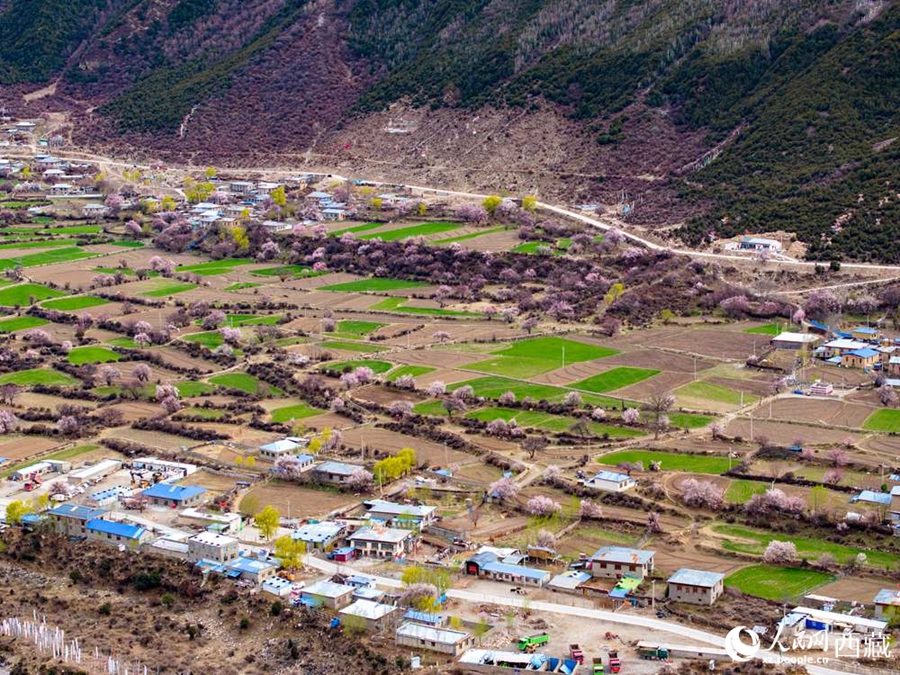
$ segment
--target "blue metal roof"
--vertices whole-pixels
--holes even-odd
[[[875,595],[874,602],[877,604],[900,606],[900,590],[890,589],[882,589]]]
[[[511,565],[499,562],[491,562],[482,566],[482,570],[496,574],[505,574],[538,580],[545,579],[550,576],[549,572],[517,565]]]
[[[669,583],[675,583],[705,587],[713,587],[724,578],[725,574],[685,568],[677,570],[667,581]]]
[[[364,467],[345,463],[333,461],[325,461],[313,468],[313,470],[317,472],[350,476]]]
[[[47,513],[52,516],[64,517],[87,521],[99,518],[108,512],[106,509],[95,509],[85,506],[68,503],[69,504],[61,504],[49,510]]]
[[[443,622],[443,616],[441,615],[409,609],[404,615],[404,618],[412,620],[429,625],[441,625]]]
[[[204,493],[206,489],[196,486],[181,486],[162,483],[158,483],[143,491],[144,495],[149,498],[168,499],[175,501],[183,501]]]
[[[812,326],[821,330],[826,330],[826,331],[830,330],[829,326],[822,322],[810,320],[809,323]]]
[[[265,444],[259,447],[260,451],[275,452],[288,452],[299,447],[299,443],[285,439],[280,440]]]
[[[873,349],[869,348],[864,348],[855,350],[849,352],[850,355],[856,356],[860,358],[870,358],[879,356],[879,352]]]
[[[877,333],[877,330],[873,328],[865,326],[859,326],[851,329],[851,332],[856,333],[869,334],[873,335]]]
[[[87,530],[132,539],[138,539],[144,534],[145,530],[143,527],[117,522],[100,519],[94,519],[87,522],[86,527]]]
[[[891,494],[869,490],[862,490],[862,491],[854,495],[850,498],[850,503],[863,502],[885,505],[889,505],[891,502]]]
[[[241,556],[227,563],[226,567],[232,570],[238,571],[242,573],[256,574],[270,568],[277,567],[277,564],[269,561],[245,557]]]
[[[632,479],[627,474],[605,470],[604,470],[597,473],[591,480],[600,480],[619,483],[627,481]]]
[[[590,559],[597,561],[626,563],[633,564],[646,564],[652,561],[655,554],[653,551],[614,546],[608,546],[598,549]]]

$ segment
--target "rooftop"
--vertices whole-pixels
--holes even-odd
[[[409,530],[394,528],[372,528],[369,527],[358,530],[347,539],[352,542],[356,540],[385,542],[388,543],[399,543],[412,536],[412,534]]]
[[[773,341],[802,343],[811,342],[818,340],[819,336],[798,332],[784,331],[773,338]]]
[[[285,439],[280,440],[265,444],[259,447],[260,451],[276,453],[285,453],[290,452],[300,447],[298,443]]]
[[[279,566],[277,564],[266,560],[261,560],[241,556],[225,564],[225,566],[230,569],[244,573],[256,574],[262,571]]]
[[[293,533],[291,538],[313,543],[323,543],[329,541],[340,534],[344,529],[344,525],[330,521],[316,523],[307,523]]]
[[[352,475],[363,468],[362,466],[333,461],[325,461],[314,467],[313,470],[317,472],[348,476]]]
[[[595,561],[634,564],[647,564],[653,560],[655,552],[651,551],[623,547],[611,546],[599,548],[590,559]]]
[[[221,547],[233,544],[237,544],[237,540],[231,537],[213,532],[208,531],[204,531],[193,536],[188,539],[189,542],[196,542],[200,544],[211,546],[217,546]]]
[[[896,606],[900,606],[900,590],[890,589],[881,589],[875,596],[874,600],[875,604]]]
[[[303,589],[303,594],[313,595],[330,598],[338,598],[352,593],[354,589],[352,587],[325,580],[320,580]]]
[[[371,620],[378,620],[398,610],[398,608],[394,606],[380,603],[365,599],[359,599],[352,604],[345,608],[340,610],[339,614],[345,614],[359,617]]]
[[[90,531],[133,539],[139,539],[145,532],[145,528],[138,526],[96,518],[87,522],[86,529]]]
[[[433,506],[426,506],[422,505],[418,506],[409,504],[400,504],[384,500],[376,499],[363,502],[370,512],[386,513],[396,516],[402,515],[422,518],[428,516],[437,509]]]
[[[452,630],[435,628],[420,624],[409,622],[404,622],[396,631],[396,636],[411,638],[430,642],[446,644],[456,644],[468,638],[468,633]]]
[[[499,562],[490,562],[481,566],[481,570],[496,574],[507,574],[513,576],[517,576],[539,580],[543,580],[550,576],[550,572],[518,565],[512,565]]]
[[[681,568],[668,578],[667,582],[704,587],[712,587],[724,579],[724,574],[685,568]]]
[[[603,481],[619,483],[631,480],[631,477],[626,474],[607,470],[604,470],[599,472],[589,480],[592,481]]]
[[[54,507],[48,511],[48,515],[87,521],[100,518],[109,511],[105,509],[96,509],[89,507],[69,503],[65,503]]]
[[[197,486],[181,486],[162,483],[158,483],[143,491],[144,495],[149,498],[168,499],[175,501],[183,501],[205,493],[205,489]]]

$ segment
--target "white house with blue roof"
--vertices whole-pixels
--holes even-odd
[[[272,460],[295,453],[302,448],[306,447],[307,443],[301,442],[306,439],[285,438],[259,446],[258,450],[260,457],[267,459]]]
[[[326,552],[331,551],[339,541],[346,529],[344,524],[332,521],[322,521],[324,522],[308,523],[303,525],[291,534],[291,537],[296,540],[303,541],[306,545],[308,550],[314,550]]]
[[[437,510],[434,506],[408,504],[401,504],[379,499],[363,501],[363,505],[367,510],[367,515],[370,520],[382,522],[393,527],[418,530],[434,522]]]
[[[200,561],[197,565],[203,566],[214,565],[213,570],[221,573],[228,578],[239,580],[248,580],[260,585],[267,579],[275,575],[279,566],[276,562],[243,556],[239,557],[219,566],[212,561]]]
[[[146,489],[142,493],[152,504],[174,508],[194,506],[202,502],[206,489],[196,486],[182,486],[163,483],[158,483]]]
[[[97,518],[87,521],[85,528],[88,540],[117,546],[122,545],[134,549],[138,548],[152,538],[152,534],[144,528],[139,526]]]
[[[68,503],[58,505],[46,512],[50,523],[57,534],[65,536],[87,536],[86,526],[89,521],[106,518],[109,513],[108,509],[100,509]]]
[[[592,575],[595,577],[618,578],[629,576],[643,579],[653,571],[655,552],[646,550],[615,546],[606,546],[597,550],[590,558]]]
[[[685,568],[681,568],[667,579],[667,592],[669,599],[680,602],[702,605],[712,605],[724,591],[724,574]]]
[[[609,492],[623,492],[636,486],[636,481],[629,475],[615,471],[603,470],[592,477],[584,480],[583,483],[586,487],[597,490]]]

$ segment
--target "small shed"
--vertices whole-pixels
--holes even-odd
[[[437,652],[457,657],[473,644],[473,639],[469,633],[455,630],[443,629],[407,621],[397,628],[395,635],[396,643],[400,646],[416,649],[423,649]]]
[[[363,622],[367,631],[385,630],[396,624],[400,615],[400,608],[395,606],[364,599],[359,599],[348,606],[340,610],[339,614],[343,617],[353,617]]]

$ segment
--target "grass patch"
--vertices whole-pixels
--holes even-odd
[[[155,288],[139,293],[141,295],[147,297],[164,297],[188,291],[197,288],[195,284],[184,282],[178,282],[172,281],[158,283]]]
[[[833,576],[817,571],[788,568],[766,565],[754,565],[738,570],[724,579],[725,586],[733,587],[746,594],[775,601],[788,600],[802,596],[834,580]]]
[[[765,325],[744,329],[743,333],[765,335],[775,337],[785,330],[781,323],[771,323]]]
[[[353,226],[333,231],[328,236],[338,237],[346,233],[357,233],[379,228],[387,225],[389,223],[372,222],[359,225]]]
[[[623,463],[643,462],[644,468],[648,469],[651,462],[660,461],[662,471],[685,471],[689,472],[720,475],[729,469],[729,459],[725,457],[681,454],[643,450],[624,450],[604,455],[598,458],[597,463],[614,466]]]
[[[265,315],[243,314],[226,314],[226,325],[230,327],[237,327],[259,325],[275,325],[283,318],[279,315]]]
[[[22,386],[44,385],[57,386],[69,386],[77,384],[79,381],[64,373],[55,370],[39,368],[29,370],[21,371],[0,375],[0,384],[14,384]]]
[[[698,399],[738,406],[741,402],[741,392],[732,390],[724,386],[704,381],[696,381],[683,386],[676,390],[676,396]],[[743,399],[745,404],[756,401],[758,397],[744,392]]]
[[[344,320],[337,322],[336,331],[329,334],[335,337],[354,339],[359,339],[379,329],[387,324],[377,322],[365,321]]]
[[[220,386],[239,390],[249,394],[254,394],[259,393],[265,395],[273,395],[277,396],[282,394],[281,390],[271,386],[246,373],[229,373],[208,378],[210,382]]]
[[[136,270],[126,267],[115,267],[99,266],[92,269],[99,273],[115,275],[116,274],[122,274],[126,276],[133,276],[137,274]],[[147,269],[146,272],[148,277],[154,278],[159,277],[159,272]]]
[[[176,272],[184,273],[185,272],[197,274],[201,276],[212,276],[224,274],[232,271],[237,267],[255,263],[250,259],[223,259],[188,265],[183,265],[176,268]]]
[[[98,225],[69,225],[67,226],[39,229],[39,234],[55,236],[59,234],[68,235],[77,235],[100,234],[104,229]]]
[[[209,349],[214,349],[225,343],[223,337],[219,331],[209,331],[190,334],[182,336],[180,339],[184,341],[198,344]]]
[[[512,252],[521,254],[534,255],[538,254],[538,250],[543,247],[549,248],[553,255],[563,255],[567,249],[571,246],[571,240],[565,238],[557,240],[554,244],[543,241],[532,241],[521,244],[511,249]]]
[[[86,251],[78,247],[68,247],[44,251],[40,253],[36,253],[19,257],[0,259],[0,270],[12,269],[18,266],[28,267],[74,261],[98,256],[100,253]]]
[[[47,460],[68,461],[80,456],[96,450],[99,446],[95,445],[84,445],[60,450],[49,454],[41,456],[40,460],[43,461]],[[18,470],[34,464],[36,460],[32,459],[7,467],[4,471],[0,472],[0,478],[6,478],[14,472]]]
[[[659,370],[630,367],[617,367],[571,384],[572,387],[596,393],[603,393],[626,387],[635,384],[658,374]]]
[[[110,246],[111,245],[123,248],[141,248],[145,247],[145,243],[141,241],[131,240],[120,240],[116,241],[110,242]]]
[[[216,420],[220,419],[225,415],[226,411],[221,409],[214,408],[193,407],[180,411],[179,415],[193,416],[211,420]]]
[[[105,343],[111,346],[129,349],[138,349],[139,347],[133,339],[129,337],[118,337],[110,340]]]
[[[194,381],[182,381],[174,383],[175,388],[177,389],[181,397],[186,398],[194,397],[215,392],[215,387],[207,383]]]
[[[544,399],[553,402],[561,401],[568,394],[569,390],[548,385],[539,384],[497,376],[488,376],[457,383],[447,386],[452,391],[462,386],[472,386],[476,396],[483,396],[487,398],[497,398],[507,391],[512,391],[519,400],[529,397],[536,401]],[[581,397],[587,404],[609,407],[619,406],[627,401],[609,397],[585,394]]]
[[[402,377],[406,376],[417,377],[427,374],[436,370],[436,368],[427,366],[405,365],[396,368],[388,373],[385,379],[388,381],[393,382]]]
[[[388,350],[389,347],[357,342],[328,341],[320,343],[320,347],[324,349],[333,349],[356,352],[367,353],[375,353]]]
[[[466,234],[438,240],[432,243],[438,245],[447,245],[466,241],[490,234],[505,230],[507,228],[500,226]]]
[[[688,429],[693,429],[705,427],[713,421],[714,417],[687,413],[668,413],[668,415],[671,425],[677,428]]]
[[[879,409],[867,418],[863,424],[863,428],[868,430],[888,432],[896,432],[900,431],[900,410],[888,409]]]
[[[8,243],[0,245],[0,250],[30,249],[55,248],[71,245],[72,241],[70,240],[39,240],[37,241],[25,241],[12,243]]]
[[[301,265],[285,265],[252,271],[251,274],[259,276],[278,277],[288,277],[292,276],[296,278],[301,278],[314,276],[318,276],[324,273],[315,272],[309,267]]]
[[[542,337],[519,341],[501,349],[491,352],[496,357],[463,366],[462,367],[510,377],[529,377],[554,370],[568,364],[609,357],[619,353],[618,350],[588,344],[558,337]]]
[[[323,411],[305,404],[299,404],[275,409],[271,413],[271,419],[273,423],[282,423],[317,415],[322,413]]]
[[[358,360],[354,360],[335,362],[326,364],[323,368],[330,370],[339,371],[351,370],[360,367],[368,367],[376,374],[382,374],[390,371],[394,364],[384,361],[369,359],[362,359]]]
[[[80,365],[88,363],[103,363],[119,361],[122,357],[117,353],[103,346],[86,346],[74,348],[67,354],[67,360],[74,365]]]
[[[731,482],[725,493],[725,500],[730,503],[741,504],[748,502],[755,494],[762,494],[768,490],[769,484],[755,481],[738,479]]]
[[[7,306],[28,305],[48,299],[64,296],[64,292],[37,284],[29,283],[25,283],[0,289],[0,305]]]
[[[261,286],[263,284],[256,282],[238,282],[228,286],[223,290],[230,292],[252,288]]]
[[[840,564],[846,564],[860,553],[865,553],[868,565],[892,570],[900,559],[900,555],[853,547],[824,540],[752,529],[738,525],[721,524],[713,527],[714,531],[723,535],[736,537],[741,540],[723,540],[722,546],[725,550],[756,555],[761,555],[770,542],[774,540],[794,542],[799,555],[804,558],[817,559],[824,554],[831,554]]]
[[[428,236],[455,230],[462,227],[462,223],[435,222],[431,222],[384,232],[367,234],[358,238],[363,240],[378,239],[385,241],[397,241],[411,237]]]
[[[420,287],[427,285],[420,282],[397,279],[376,277],[370,277],[370,278],[320,287],[318,290],[345,292],[373,292],[395,290]]]
[[[21,316],[0,320],[0,333],[9,333],[21,330],[35,328],[49,323],[49,321],[38,317],[28,316]]]
[[[62,311],[72,311],[108,304],[110,302],[102,298],[91,296],[74,296],[45,301],[41,306],[47,309]]]
[[[496,408],[487,408],[469,413],[466,417],[487,422],[497,419],[502,419],[506,421],[515,420],[519,427],[526,428],[533,427],[556,433],[568,431],[578,420],[572,417],[550,414],[534,411],[498,407]],[[589,426],[593,435],[625,438],[643,436],[644,432],[634,429],[613,426],[590,422]]]
[[[472,318],[479,318],[483,315],[477,313],[439,308],[407,307],[403,305],[409,300],[406,298],[386,298],[368,308],[374,310],[391,311],[404,313],[439,316],[450,316]]]

